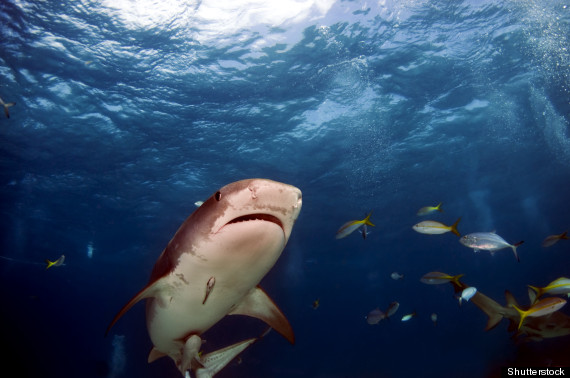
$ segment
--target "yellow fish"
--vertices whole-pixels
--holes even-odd
[[[428,284],[443,284],[449,282],[454,282],[459,285],[459,279],[465,275],[461,274],[453,276],[448,274],[440,272],[428,272],[419,280],[423,283]]]
[[[555,244],[560,240],[565,239],[567,240],[570,239],[567,235],[567,231],[566,231],[561,234],[555,235],[551,235],[545,238],[543,242],[542,243],[542,247],[549,247]]]
[[[340,239],[345,237],[349,235],[353,232],[360,227],[364,225],[372,226],[376,226],[370,221],[370,217],[372,213],[371,211],[366,217],[365,219],[361,220],[356,220],[350,221],[346,223],[337,231],[336,235],[336,239]]]
[[[320,304],[320,299],[317,298],[313,303],[312,306],[314,310],[318,309],[318,308]]]
[[[46,259],[46,265],[47,263],[46,270],[53,266],[57,267],[62,266],[65,260],[65,256],[63,255],[61,255],[57,260],[53,262],[49,260]]]
[[[536,287],[529,285],[527,286],[532,289],[537,293],[535,299],[542,296],[544,294],[570,294],[570,279],[565,277],[561,277],[549,283],[546,287]]]
[[[550,298],[545,298],[532,305],[527,311],[519,309],[515,304],[511,306],[520,314],[520,319],[518,329],[520,329],[523,322],[526,317],[539,317],[547,315],[552,313],[558,310],[565,305],[567,301],[563,299],[555,297],[548,297]]]
[[[442,203],[441,202],[436,206],[428,206],[420,208],[417,212],[417,215],[420,216],[426,215],[436,211],[443,212],[443,211],[441,208]]]
[[[456,222],[450,226],[444,224],[436,221],[426,220],[428,221],[423,221],[411,227],[417,232],[425,234],[441,234],[451,232],[458,236],[461,236],[457,229],[457,226],[461,219],[462,218],[458,218]]]

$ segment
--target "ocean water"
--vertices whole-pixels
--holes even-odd
[[[471,302],[458,306],[451,285],[425,285],[418,280],[430,270],[465,275],[464,281],[503,305],[506,288],[524,305],[528,304],[527,285],[543,286],[558,277],[570,275],[570,241],[564,240],[549,248],[540,247],[544,237],[570,229],[570,3],[564,0],[450,1],[407,0],[355,1],[310,0],[260,1],[3,0],[0,4],[0,98],[11,103],[9,120],[0,113],[0,218],[3,369],[19,377],[180,377],[168,357],[147,365],[151,343],[146,330],[143,304],[135,305],[104,338],[105,329],[115,314],[146,283],[157,257],[194,206],[225,184],[249,177],[269,178],[295,185],[303,191],[303,208],[284,253],[260,284],[288,317],[297,338],[293,346],[273,331],[222,370],[216,377],[498,377],[501,366],[570,366],[570,336],[525,343],[513,337],[506,320],[485,333],[486,315]],[[476,253],[460,244],[455,234],[425,235],[412,231],[418,208],[443,202],[443,211],[430,218],[450,225],[460,216],[460,233],[495,231],[511,243],[525,240],[518,249],[520,264],[509,250]],[[216,348],[261,333],[266,326],[256,319],[231,316],[204,334],[204,349]],[[358,232],[338,241],[334,234],[345,221],[362,218],[371,210],[374,225],[365,241]],[[374,307],[384,308],[394,300],[401,304],[395,317],[370,326],[364,318]],[[54,260],[64,253],[66,265],[45,270],[44,259]],[[417,311],[410,322],[400,322],[401,315]],[[389,278],[394,271],[404,274],[403,281]],[[430,320],[431,313],[438,313],[437,327]]]

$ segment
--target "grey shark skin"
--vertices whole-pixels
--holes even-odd
[[[237,314],[252,316],[262,320],[294,344],[294,336],[291,326],[280,310],[258,285],[261,280],[276,262],[285,247],[302,206],[302,192],[293,186],[265,179],[248,179],[229,184],[220,189],[191,214],[180,227],[155,263],[149,283],[120,310],[107,329],[107,333],[117,320],[135,304],[142,299],[147,299],[146,310],[147,328],[154,347],[149,356],[148,363],[164,356],[171,357],[183,376],[199,360],[198,353],[201,345],[200,336],[225,316]],[[204,290],[213,279],[215,283],[205,301]]]

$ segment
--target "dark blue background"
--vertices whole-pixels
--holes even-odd
[[[570,243],[565,240],[546,250],[539,245],[546,236],[570,229],[570,137],[569,133],[570,95],[569,8],[561,1],[402,1],[373,4],[343,1],[312,8],[286,20],[275,16],[287,12],[251,1],[213,18],[206,11],[223,3],[139,2],[139,8],[127,8],[128,2],[82,1],[41,2],[7,0],[0,4],[0,97],[15,102],[10,119],[0,118],[0,222],[3,367],[24,377],[179,377],[170,359],[146,364],[151,345],[145,328],[143,304],[133,307],[104,339],[105,328],[119,308],[146,283],[156,258],[195,204],[231,181],[260,176],[289,183],[303,190],[303,209],[283,256],[261,283],[292,323],[298,341],[292,347],[274,331],[222,371],[218,377],[385,377],[498,376],[501,365],[570,365],[568,337],[524,344],[510,338],[506,321],[485,333],[486,316],[470,302],[459,308],[450,285],[430,286],[418,282],[423,273],[436,270],[465,276],[465,281],[504,305],[504,289],[512,291],[521,304],[527,304],[527,284],[543,286],[558,277],[570,275]],[[510,250],[476,254],[461,245],[453,234],[428,236],[413,232],[417,209],[443,201],[444,213],[432,217],[449,225],[461,216],[460,233],[496,231],[509,242],[524,240],[517,263]],[[258,320],[236,317],[224,320],[205,335],[205,348],[221,347],[264,331]],[[357,234],[335,241],[335,232],[345,221],[363,218],[371,210],[375,225],[366,241]],[[368,311],[399,300],[401,307],[394,318],[371,327],[364,319]],[[65,253],[66,266],[44,271],[43,259],[55,259]],[[399,317],[415,310],[417,317],[403,324]],[[405,274],[404,281],[391,280],[393,270]],[[435,328],[429,317],[433,311],[440,316]],[[321,305],[316,311],[310,305],[318,297]]]

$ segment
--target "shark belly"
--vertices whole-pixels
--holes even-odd
[[[234,225],[240,229],[231,231],[243,236],[243,240],[233,237],[230,244],[223,238],[218,238],[213,242],[198,246],[193,253],[183,253],[176,268],[156,283],[162,288],[157,296],[147,299],[147,328],[155,349],[169,356],[175,361],[179,361],[183,353],[182,346],[191,335],[201,335],[234,309],[258,284],[279,258],[286,242],[282,229],[272,223],[260,221]],[[215,287],[205,303],[206,284],[211,277],[215,277]],[[256,240],[255,244],[250,243],[252,238]]]

